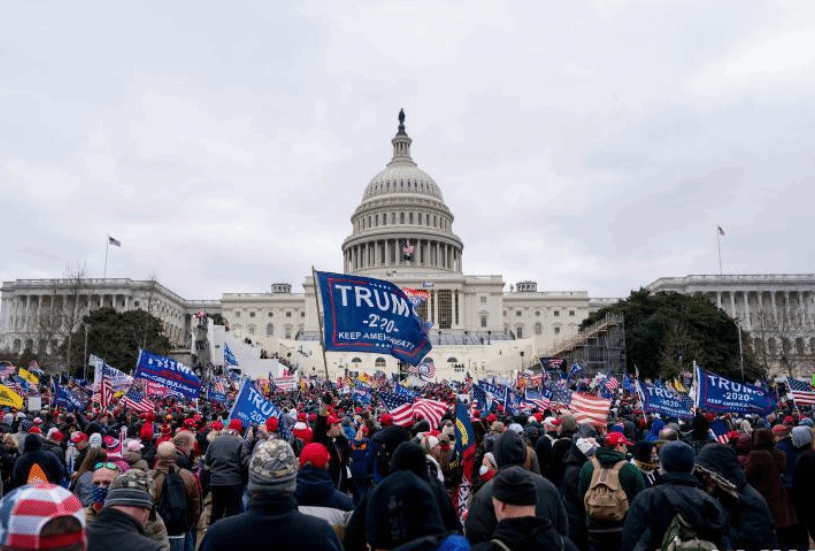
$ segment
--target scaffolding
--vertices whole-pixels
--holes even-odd
[[[608,314],[604,319],[586,328],[573,337],[555,342],[546,353],[547,356],[562,358],[567,369],[576,361],[583,369],[581,373],[581,377],[592,377],[599,372],[612,374],[621,379],[626,367],[624,316],[620,314]]]

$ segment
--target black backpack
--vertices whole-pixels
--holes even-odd
[[[157,511],[164,522],[169,536],[175,536],[184,534],[188,528],[188,502],[186,494],[186,489],[184,481],[176,469],[171,468],[166,475],[163,483]]]

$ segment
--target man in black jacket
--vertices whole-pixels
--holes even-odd
[[[721,549],[731,548],[726,537],[727,517],[719,503],[711,496],[697,487],[698,480],[691,473],[694,467],[695,456],[692,447],[683,442],[673,442],[664,446],[660,453],[660,469],[663,475],[658,485],[638,493],[631,504],[623,526],[621,551],[648,550],[660,548],[665,533],[675,515],[680,514],[694,529],[701,539],[712,541]]]
[[[15,488],[27,484],[43,482],[49,482],[55,484],[59,484],[65,475],[64,467],[55,454],[43,450],[43,441],[39,435],[31,433],[24,438],[23,453],[16,461],[12,475],[11,486]]]
[[[297,460],[290,445],[282,438],[264,441],[256,450],[250,462],[248,488],[251,498],[248,510],[244,513],[223,519],[209,527],[200,547],[200,551],[231,551],[236,548],[247,551],[273,548],[280,551],[307,549],[311,551],[340,551],[342,546],[336,533],[326,521],[299,512],[294,497],[296,486]]]
[[[502,470],[493,478],[492,501],[498,523],[488,542],[484,542],[473,547],[473,551],[504,551],[508,548],[514,551],[577,551],[577,547],[564,536],[559,534],[548,519],[536,516],[537,492],[531,473],[518,466],[514,466]]]
[[[108,551],[114,549],[118,551],[159,551],[163,548],[162,543],[145,535],[145,527],[153,511],[153,481],[149,474],[139,469],[131,469],[117,477],[110,486],[103,509],[88,527],[88,551]]]
[[[465,534],[472,544],[488,541],[497,524],[492,497],[493,479],[486,483],[473,498],[465,525]],[[530,473],[537,492],[536,516],[550,520],[558,533],[565,537],[568,533],[568,523],[566,513],[558,491],[550,481],[537,474]],[[504,431],[495,443],[493,451],[499,471],[514,466],[523,466],[526,458],[526,445],[522,437],[513,431]]]

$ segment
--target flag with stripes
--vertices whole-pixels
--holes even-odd
[[[438,429],[439,425],[444,414],[448,411],[449,407],[447,403],[425,398],[414,401],[414,415],[418,415],[429,422],[431,429]]]
[[[815,392],[812,387],[806,382],[800,381],[791,377],[787,377],[787,381],[793,400],[798,407],[807,406],[815,406]]]
[[[575,418],[578,423],[589,423],[595,425],[606,425],[611,404],[611,400],[600,397],[574,392],[571,396],[571,401],[569,406],[571,413]]]
[[[121,401],[122,404],[137,412],[144,413],[154,410],[155,404],[147,398],[146,394],[134,387],[131,387],[126,394],[122,396]]]
[[[411,390],[401,385],[396,385],[394,388],[394,392],[398,395],[408,399],[412,401],[419,396],[419,393]]]
[[[524,403],[534,409],[535,408],[539,409],[540,411],[544,411],[550,407],[550,402],[540,391],[532,390],[527,389],[525,394]]]
[[[606,378],[605,386],[608,391],[613,392],[620,386],[618,381],[615,376],[611,376]]]
[[[411,400],[391,392],[379,392],[379,398],[392,417],[393,424],[409,427],[413,424],[413,404]]]
[[[725,421],[721,420],[715,420],[709,424],[709,428],[713,433],[716,441],[722,444],[729,444],[729,432]]]
[[[573,393],[570,389],[559,386],[550,389],[550,402],[567,406],[571,403]]]

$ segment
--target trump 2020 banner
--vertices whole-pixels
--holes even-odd
[[[411,301],[400,288],[387,281],[364,277],[322,272],[315,272],[323,307],[325,350],[330,351],[353,351],[388,354],[414,365],[419,364],[431,347],[421,319],[416,313]]]
[[[145,379],[166,386],[169,391],[173,391],[193,399],[198,397],[201,387],[201,381],[190,368],[172,359],[140,349],[136,370],[133,377]]]
[[[641,384],[643,405],[643,410],[648,413],[658,413],[663,416],[674,418],[686,419],[693,417],[693,401],[688,395],[671,392],[663,388],[656,387],[648,384]]]
[[[250,380],[246,378],[236,399],[229,416],[230,419],[237,419],[241,421],[244,426],[255,424],[263,424],[268,418],[273,417],[279,418],[281,414],[280,409],[273,403],[265,399]]]
[[[699,387],[697,395],[697,406],[709,411],[725,413],[730,412],[745,414],[756,414],[764,416],[775,410],[776,403],[772,393],[754,386],[733,381],[707,371],[696,365],[696,374]]]

